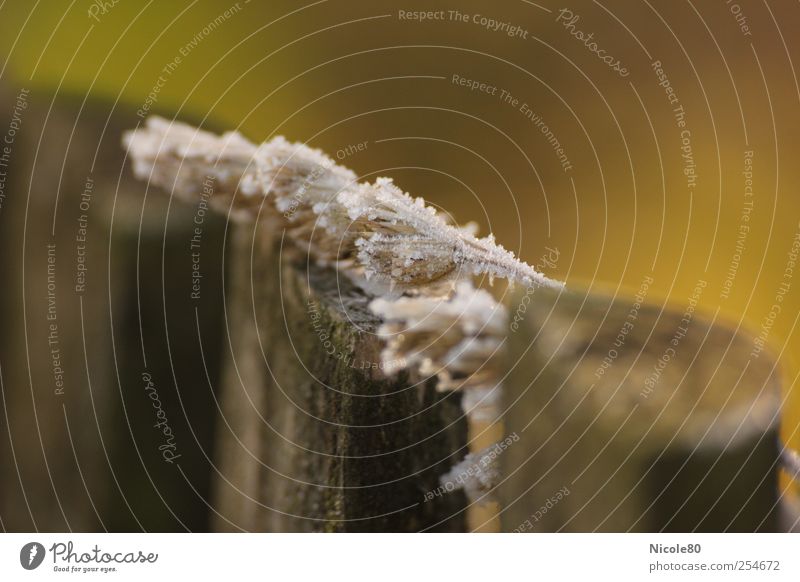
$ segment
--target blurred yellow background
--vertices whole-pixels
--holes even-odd
[[[792,393],[798,372],[800,280],[786,271],[795,237],[800,231],[800,163],[800,92],[792,62],[800,62],[800,7],[795,3],[570,1],[568,8],[548,1],[470,2],[237,2],[46,2],[5,4],[0,22],[0,54],[9,56],[2,77],[18,87],[45,88],[54,93],[119,100],[119,106],[195,122],[214,129],[238,129],[255,141],[279,134],[325,149],[367,179],[388,174],[407,190],[451,211],[459,222],[474,220],[533,265],[551,247],[560,250],[559,262],[546,273],[574,285],[630,294],[646,276],[653,276],[648,301],[685,304],[699,279],[708,283],[699,303],[704,312],[763,335],[784,366],[787,399],[782,435],[800,450],[800,400]],[[627,77],[603,62],[595,50],[618,59],[628,71]],[[784,282],[789,284],[773,323],[766,321]],[[410,13],[422,10],[437,11],[423,22]]]

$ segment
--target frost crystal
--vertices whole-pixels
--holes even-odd
[[[290,239],[320,260],[345,261],[352,257],[357,233],[349,231],[350,221],[337,199],[339,193],[345,189],[357,185],[357,176],[350,170],[337,164],[322,152],[299,143],[291,143],[279,136],[259,147],[255,155],[255,162],[262,191],[270,199],[281,216]]]
[[[225,203],[229,204],[237,190],[246,197],[252,197],[261,192],[256,180],[256,167],[251,163],[257,147],[235,131],[220,136],[180,123],[153,116],[149,118],[144,127],[124,133],[123,143],[131,156],[135,175],[164,189],[189,202],[195,202],[210,180],[214,180],[214,196],[212,201],[218,210],[227,210]]]
[[[420,198],[413,198],[384,177],[372,183],[358,183],[357,176],[318,150],[277,137],[258,146],[234,132],[219,136],[179,123],[151,116],[144,127],[125,134],[123,141],[132,158],[135,175],[194,203],[212,179],[214,186],[213,207],[229,212],[237,220],[274,219],[285,228],[289,239],[319,261],[330,263],[345,271],[362,287],[384,297],[373,301],[370,308],[385,320],[378,333],[387,340],[382,357],[389,371],[397,361],[422,374],[438,376],[438,389],[462,391],[462,406],[470,419],[491,423],[499,420],[502,364],[498,356],[504,344],[507,311],[486,292],[472,287],[472,276],[500,277],[529,286],[563,287],[562,283],[549,279],[496,243],[492,235],[478,239],[474,223],[460,228]],[[491,488],[498,475],[494,463],[485,463],[488,449],[468,456],[447,475],[457,475],[468,465],[480,463],[481,469],[462,485],[471,497]],[[397,298],[402,292],[415,296]]]
[[[359,263],[364,266],[366,277],[392,286],[398,284],[405,288],[461,279],[484,274],[530,285],[561,287],[560,283],[551,280],[519,260],[510,252],[495,243],[492,236],[480,239],[473,235],[472,227],[462,228],[450,225],[444,216],[426,204],[422,198],[414,198],[400,189],[389,178],[380,178],[373,184],[362,184],[356,188],[344,190],[337,196],[362,236],[357,241]]]
[[[500,387],[498,383],[502,373],[501,350],[504,342],[507,319],[507,310],[494,300],[487,291],[474,289],[469,282],[460,282],[449,299],[425,296],[405,297],[396,300],[376,299],[370,305],[371,310],[385,320],[377,332],[387,342],[381,356],[384,362],[403,361],[424,375],[437,375],[439,390],[459,390],[463,392],[462,405],[466,414],[475,420],[494,422],[500,415]]]
[[[385,320],[377,332],[387,343],[381,355],[386,370],[390,370],[388,363],[402,361],[409,368],[425,375],[437,375],[439,390],[458,390],[462,393],[461,405],[467,417],[474,422],[495,423],[500,419],[502,408],[502,387],[500,383],[503,369],[502,353],[508,317],[506,308],[495,301],[487,291],[475,289],[469,281],[459,282],[449,298],[423,295],[396,299],[377,298],[370,305],[371,310]],[[463,487],[471,500],[486,499],[485,495],[498,480],[499,470],[494,460],[495,454],[487,455],[497,444],[478,453],[469,454],[440,479],[446,491],[453,491],[446,486],[455,479],[456,489]]]
[[[475,453],[467,454],[464,459],[452,467],[449,472],[442,475],[439,482],[449,491],[463,488],[467,496],[471,501],[488,501],[492,499],[488,495],[491,491],[500,481],[500,470],[496,450],[499,445],[495,444]]]
[[[417,290],[427,286],[439,290],[475,275],[504,278],[527,285],[562,287],[561,283],[549,279],[496,243],[493,237],[477,238],[472,227],[459,228],[450,224],[445,216],[396,187],[390,179],[380,178],[374,183],[358,183],[355,173],[338,165],[321,151],[277,137],[257,147],[237,133],[218,135],[152,116],[143,128],[126,133],[123,141],[133,159],[135,174],[185,199],[194,200],[210,177],[214,180],[215,195],[212,201],[217,208],[231,209],[235,218],[277,217],[284,225],[291,240],[322,261],[334,261],[370,289],[377,292]]]

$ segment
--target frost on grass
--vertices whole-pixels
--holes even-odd
[[[417,292],[429,286],[439,292],[476,275],[502,278],[525,285],[560,287],[561,283],[549,279],[496,243],[492,235],[478,239],[471,228],[452,226],[444,215],[427,205],[422,198],[412,198],[387,178],[380,178],[373,183],[359,183],[354,172],[336,164],[321,151],[277,137],[257,147],[238,133],[226,133],[221,136],[152,116],[144,127],[125,134],[124,143],[132,157],[135,174],[185,199],[193,200],[210,176],[215,182],[215,208],[230,209],[236,219],[278,218],[291,240],[321,262],[331,262],[348,273],[365,288],[377,294]]]

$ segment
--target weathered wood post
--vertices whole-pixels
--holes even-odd
[[[414,383],[405,372],[390,380],[384,376],[380,356],[381,343],[374,335],[378,320],[366,307],[370,298],[335,270],[317,267],[287,248],[266,225],[238,224],[231,236],[227,331],[231,346],[222,393],[222,414],[219,425],[217,454],[222,468],[216,480],[217,530],[288,531],[464,531],[465,499],[461,492],[425,501],[425,493],[439,486],[438,478],[465,454],[466,429],[457,394],[436,392],[432,383]]]
[[[218,454],[224,465],[217,478],[218,528],[317,531],[465,529],[463,493],[442,494],[442,481],[468,450],[466,416],[496,421],[496,362],[505,310],[485,292],[476,292],[468,278],[481,274],[560,287],[487,237],[479,240],[470,228],[454,227],[446,216],[400,189],[388,177],[365,183],[319,150],[278,137],[257,145],[235,131],[219,135],[154,116],[143,126],[124,135],[136,175],[195,205],[201,199],[236,221],[230,258],[232,283],[226,321],[230,350],[221,415]],[[373,312],[392,321],[381,327]],[[436,382],[414,380],[417,373]],[[385,345],[376,333],[393,338]]]
[[[355,174],[316,150],[277,137],[258,146],[237,133],[216,135],[155,117],[142,130],[125,134],[137,174],[191,202],[204,195],[212,206],[237,216],[229,257],[232,278],[226,319],[230,350],[218,435],[217,528],[235,530],[322,531],[465,529],[463,489],[475,501],[485,500],[499,477],[492,459],[500,454],[507,469],[501,494],[503,527],[509,530],[758,530],[775,528],[778,395],[774,361],[765,353],[747,358],[753,341],[717,321],[706,322],[694,311],[706,284],[699,280],[685,309],[659,309],[599,295],[568,292],[488,238],[479,240],[469,230],[451,226],[435,209],[401,191],[388,178],[359,184]],[[506,386],[506,438],[462,460],[467,431],[461,412],[500,428],[499,385]],[[524,284],[517,309],[503,307],[467,279],[484,273]],[[391,356],[403,361],[404,373],[387,380],[381,368]],[[437,395],[432,384],[415,382],[410,373],[436,377],[440,389],[455,391]],[[511,345],[506,375],[499,361],[507,343]],[[444,488],[458,492],[432,499],[427,493]],[[363,289],[378,290],[374,303]],[[386,320],[379,330],[375,312]]]
[[[219,365],[222,290],[210,277],[222,265],[220,246],[224,218],[206,220],[204,260],[209,276],[198,320],[188,298],[191,280],[188,245],[195,208],[170,204],[163,194],[145,196],[147,185],[130,175],[118,136],[137,121],[135,113],[106,100],[58,95],[43,88],[10,88],[0,84],[0,137],[15,123],[0,209],[0,260],[5,284],[0,289],[0,371],[3,377],[0,404],[0,518],[9,531],[137,531],[206,530],[209,469],[197,459],[211,446],[213,397],[208,378],[214,383]],[[162,458],[156,412],[140,378],[146,370],[158,383],[158,397],[182,446],[183,474]],[[198,332],[206,350],[205,369],[196,361]],[[181,421],[181,411],[193,426]]]
[[[766,352],[756,359],[748,357],[754,343],[746,333],[702,318],[693,309],[705,283],[700,281],[686,307],[657,308],[629,300],[571,292],[557,294],[537,289],[523,313],[516,332],[510,333],[510,377],[506,386],[508,431],[521,437],[503,456],[506,479],[501,489],[504,502],[503,527],[505,531],[755,531],[776,529],[774,518],[777,501],[777,429],[780,398],[776,363]]]

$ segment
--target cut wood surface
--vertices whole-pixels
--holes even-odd
[[[576,292],[554,293],[537,289],[510,339],[510,375],[506,385],[508,432],[521,437],[501,458],[505,467],[503,529],[507,531],[747,531],[774,530],[777,498],[777,432],[780,398],[778,369],[768,351],[751,358],[754,338],[719,321],[713,322],[682,306],[657,307]]]

